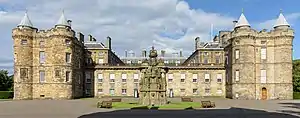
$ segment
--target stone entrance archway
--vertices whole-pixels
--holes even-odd
[[[267,90],[264,86],[262,89],[261,96],[262,94],[261,98],[262,100],[266,100],[267,98]]]

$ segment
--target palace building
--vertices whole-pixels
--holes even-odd
[[[81,32],[76,33],[72,28],[71,21],[66,19],[63,13],[54,27],[48,30],[38,30],[31,22],[26,12],[25,15],[19,25],[12,30],[12,38],[14,42],[14,99],[70,99],[91,96],[97,97],[106,96],[131,97],[139,97],[140,81],[141,74],[140,69],[144,60],[149,58],[149,50],[141,50],[141,54],[136,54],[132,51],[125,51],[125,56],[121,57],[115,54],[112,49],[111,38],[107,36],[106,43],[102,43],[96,40],[92,35],[88,35],[87,41]],[[293,99],[292,70],[292,52],[294,35],[294,31],[287,22],[282,13],[280,13],[276,23],[271,31],[262,30],[262,31],[253,30],[242,12],[232,31],[219,31],[219,35],[215,36],[212,42],[205,43],[201,41],[200,37],[195,37],[195,50],[187,57],[183,56],[182,50],[167,57],[165,50],[159,50],[158,58],[163,61],[168,70],[166,74],[167,90],[167,97],[180,97],[184,96],[199,97],[219,97],[235,99]]]

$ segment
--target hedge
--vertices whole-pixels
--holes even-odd
[[[14,93],[12,92],[14,91],[0,91],[0,99],[9,99],[13,98]]]

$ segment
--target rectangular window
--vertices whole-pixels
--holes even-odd
[[[70,80],[70,79],[71,73],[70,75],[71,72],[70,71],[66,71],[66,82],[69,82]]]
[[[235,52],[235,59],[239,59],[240,53],[238,49],[236,49]]]
[[[169,63],[168,60],[165,60],[164,63],[167,64]]]
[[[103,74],[98,74],[98,83],[102,83],[103,81]]]
[[[39,59],[41,64],[44,64],[45,62],[45,52],[44,51],[40,51],[39,54]]]
[[[216,57],[216,64],[219,64],[220,62],[220,57]]]
[[[122,89],[122,94],[126,94],[127,92],[127,90],[126,89]]]
[[[204,60],[204,64],[208,64],[208,59],[205,58]]]
[[[140,82],[139,81],[138,79],[134,79],[135,84],[136,82]]]
[[[168,74],[168,82],[172,82],[174,76],[172,75],[174,74]]]
[[[219,94],[222,94],[222,89],[221,88],[217,88],[217,92],[215,93]]]
[[[41,83],[45,82],[45,71],[41,70],[40,72],[39,70],[40,79],[39,79]]]
[[[193,89],[193,94],[197,94],[197,89]]]
[[[21,41],[21,45],[27,45],[27,40],[26,39],[22,39]]]
[[[98,63],[101,64],[105,63],[104,62],[104,59],[98,59]]]
[[[181,93],[185,92],[185,89],[180,89],[180,92],[183,92]]]
[[[227,66],[229,63],[228,57],[227,54],[225,58],[226,64]]]
[[[71,40],[67,39],[66,38],[65,43],[66,45],[70,45],[71,44]]]
[[[220,83],[222,82],[222,74],[217,74],[217,82]]]
[[[185,74],[181,74],[181,79],[185,79]]]
[[[122,74],[122,79],[127,79],[127,74],[122,73],[124,74]]]
[[[181,79],[181,82],[185,82],[185,79]]]
[[[71,63],[71,53],[66,53],[66,63]]]
[[[139,79],[139,75],[138,74],[134,74],[134,79]]]
[[[267,80],[266,75],[267,75],[266,70],[263,70],[262,68],[261,73],[261,83],[266,83],[266,78]]]
[[[27,77],[28,69],[26,68],[21,68],[20,71],[20,77],[22,78],[26,78]]]
[[[110,74],[110,82],[115,82],[115,74]]]
[[[210,93],[210,89],[209,88],[205,88],[205,93],[208,94]]]
[[[98,89],[98,93],[103,93],[103,89]]]
[[[86,83],[91,83],[91,81],[92,73],[88,72],[86,74]]]
[[[235,81],[239,81],[239,70],[236,70],[235,73]]]
[[[55,70],[55,77],[60,77],[60,70],[56,69],[58,70]]]
[[[110,93],[109,91],[110,95],[114,95],[115,91],[114,93],[114,89],[110,89]]]
[[[193,76],[193,79],[198,79],[198,75],[197,74],[193,74],[192,78]]]
[[[267,58],[266,52],[267,54],[266,49],[267,48],[261,48],[261,58],[262,60]]]
[[[197,79],[195,79],[191,80],[195,83],[197,82]]]
[[[205,82],[209,82],[210,78],[210,75],[209,74],[205,74]]]

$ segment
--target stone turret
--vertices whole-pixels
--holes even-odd
[[[33,61],[33,49],[32,49],[34,41],[33,40],[36,34],[37,30],[37,29],[33,27],[33,25],[30,20],[28,15],[27,12],[26,12],[23,18],[17,28],[14,28],[12,32],[12,38],[14,43],[13,47],[14,47],[14,75],[14,99],[32,99],[33,95],[33,90],[32,86],[33,78],[33,67],[32,69]]]

